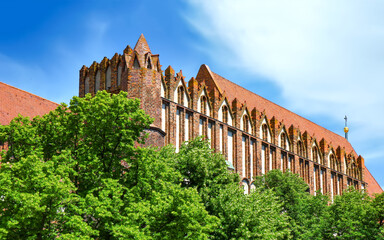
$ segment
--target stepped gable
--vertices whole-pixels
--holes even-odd
[[[38,115],[43,115],[56,108],[58,104],[48,100],[27,92],[17,88],[11,86],[4,83],[0,82],[0,125],[6,125],[10,123],[12,119],[18,116],[18,114],[32,118]]]
[[[365,177],[364,181],[368,183],[367,190],[368,193],[372,196],[374,196],[374,193],[378,193],[379,194],[383,192],[383,190],[372,175],[371,174],[370,172],[366,167],[364,171]]]
[[[214,81],[226,95],[230,102],[236,98],[241,102],[246,102],[248,107],[251,108],[255,107],[260,111],[265,111],[265,115],[270,119],[273,117],[280,121],[284,121],[285,126],[288,126],[292,125],[298,128],[302,131],[307,131],[310,136],[314,136],[318,142],[323,138],[333,145],[335,147],[339,146],[345,148],[346,153],[350,153],[352,151],[357,156],[358,156],[349,142],[345,138],[298,115],[266,99],[236,84],[213,72],[211,72]]]

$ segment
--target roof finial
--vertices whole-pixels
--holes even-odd
[[[143,55],[149,52],[151,52],[147,42],[143,34],[141,34],[134,48],[138,53],[138,54]]]
[[[344,130],[345,134],[345,137],[348,141],[348,136],[349,128],[347,126],[347,116],[345,116],[344,120],[345,118],[345,126]]]

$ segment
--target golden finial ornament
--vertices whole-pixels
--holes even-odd
[[[345,137],[348,141],[348,136],[349,128],[347,126],[347,116],[345,116],[344,120],[345,118],[345,125],[344,129],[345,135]]]

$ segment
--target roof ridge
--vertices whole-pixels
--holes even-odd
[[[38,98],[43,100],[46,101],[50,102],[57,105],[61,105],[57,103],[47,99],[39,96],[35,94],[29,92],[16,87],[10,85],[0,81],[0,84],[2,84],[6,86],[7,87],[8,87],[18,90],[18,91],[23,92]]]

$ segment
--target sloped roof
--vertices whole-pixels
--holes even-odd
[[[236,98],[238,99],[240,103],[246,103],[247,107],[251,109],[254,107],[261,112],[265,111],[266,116],[269,118],[275,117],[278,121],[283,121],[288,128],[291,125],[299,129],[303,132],[307,131],[310,136],[314,136],[319,141],[323,138],[334,147],[345,147],[346,153],[350,153],[352,151],[358,156],[349,142],[343,137],[321,126],[316,124],[309,120],[296,114],[242,87],[236,84],[213,72],[212,73],[215,83],[219,86],[221,90],[227,97],[231,101]]]
[[[143,34],[141,34],[134,48],[134,50],[138,52],[141,55],[143,55],[149,52],[151,52],[151,51],[147,42]]]
[[[368,185],[366,189],[367,189],[367,191],[370,196],[374,196],[375,193],[379,193],[379,194],[383,192],[382,188],[381,187],[377,182],[373,176],[372,176],[370,172],[366,167],[364,172],[365,176],[365,183],[366,181]]]
[[[0,82],[0,125],[5,125],[9,124],[11,120],[20,114],[24,116],[33,117],[39,115],[43,115],[56,108],[58,104],[35,95],[17,88],[11,86],[4,83]]]

